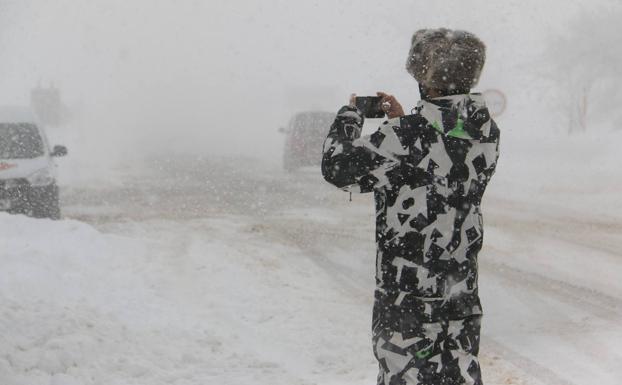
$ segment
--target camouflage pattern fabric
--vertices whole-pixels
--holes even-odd
[[[417,303],[420,299],[413,297],[409,299],[410,294],[397,293],[387,294],[377,291],[373,315],[372,339],[374,353],[379,363],[378,385],[406,385],[415,384],[428,385],[445,384],[449,385],[466,384],[481,385],[481,373],[477,357],[479,349],[479,336],[481,315],[473,315],[454,320],[443,317],[436,322],[425,322],[420,315]],[[403,299],[398,298],[402,294]]]
[[[488,183],[494,172],[499,154],[499,130],[490,115],[480,94],[462,94],[420,101],[413,114],[385,121],[373,135],[360,137],[364,119],[354,107],[345,106],[340,109],[324,144],[322,164],[322,173],[327,181],[347,191],[360,192],[374,192],[376,211],[376,240],[377,244],[376,295],[373,318],[373,344],[380,368],[378,384],[482,384],[478,361],[479,329],[482,312],[477,285],[477,256],[482,246],[483,228],[481,201]]]

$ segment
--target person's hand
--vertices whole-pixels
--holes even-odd
[[[356,94],[354,93],[353,92],[350,96],[349,102],[349,106],[352,107],[356,107]]]
[[[401,105],[394,96],[383,92],[377,92],[377,96],[381,96],[381,107],[389,119],[404,116],[405,114]]]

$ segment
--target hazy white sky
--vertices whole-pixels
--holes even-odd
[[[480,88],[499,87],[512,95],[529,80],[533,64],[553,35],[562,33],[569,20],[616,6],[617,1],[547,1],[527,0],[495,2],[481,0],[463,1],[318,1],[188,0],[14,1],[0,0],[0,102],[5,105],[26,103],[29,89],[40,81],[59,85],[67,103],[76,115],[75,128],[82,131],[86,146],[129,152],[170,147],[208,153],[248,152],[252,155],[279,158],[282,144],[277,130],[295,109],[318,107],[336,109],[351,91],[363,94],[381,89],[394,93],[408,106],[417,101],[416,84],[403,69],[411,34],[421,27],[443,27],[467,29],[479,35],[488,45],[488,59]],[[314,87],[326,93],[325,100],[318,101],[317,93],[310,92],[314,100],[302,100],[300,87]],[[292,94],[301,100],[292,101]]]

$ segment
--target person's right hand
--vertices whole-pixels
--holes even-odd
[[[382,109],[385,113],[389,119],[404,116],[405,114],[401,105],[393,95],[388,94],[384,92],[377,92],[377,96],[381,96],[381,103]]]

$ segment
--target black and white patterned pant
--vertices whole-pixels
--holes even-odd
[[[379,363],[378,385],[482,385],[480,367],[477,356],[479,349],[481,314],[473,314],[461,318],[451,317],[434,320],[427,319],[409,305],[395,305],[396,296],[376,293],[376,299],[373,315],[373,345],[374,353]]]

